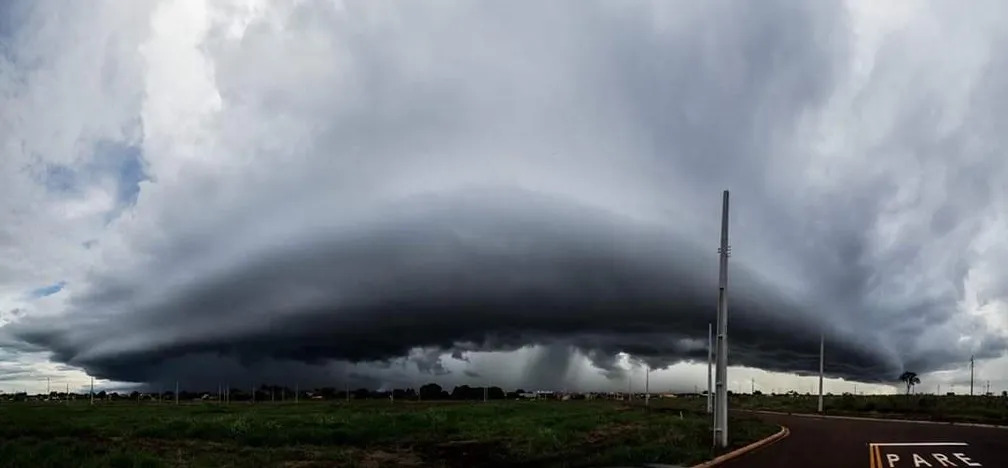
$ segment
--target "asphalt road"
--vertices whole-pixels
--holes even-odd
[[[848,468],[857,467],[880,468],[925,467],[1008,467],[1008,429],[956,426],[945,424],[918,424],[905,422],[852,420],[788,415],[764,414],[759,416],[770,422],[788,427],[791,433],[788,437],[720,465],[726,468],[813,467],[828,468]]]

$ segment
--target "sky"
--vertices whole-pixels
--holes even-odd
[[[921,375],[920,391],[969,391],[969,356],[975,356],[977,387],[1008,390],[1008,160],[1001,153],[1008,138],[1008,61],[1004,2],[817,2],[556,1],[466,2],[202,0],[114,1],[9,0],[0,4],[0,391],[44,391],[45,385],[161,388],[276,383],[390,388],[428,382],[548,389],[613,390],[643,387],[647,368],[652,389],[689,390],[706,387],[707,331],[716,314],[718,243],[722,190],[731,191],[729,283],[729,389],[812,392],[818,369],[819,335],[825,336],[826,391],[892,392],[903,370]]]

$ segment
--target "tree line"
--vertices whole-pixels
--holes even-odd
[[[416,388],[408,387],[389,390],[377,390],[365,388],[358,388],[350,390],[346,388],[327,387],[308,389],[302,389],[276,385],[261,385],[255,388],[222,387],[217,389],[199,391],[179,390],[179,400],[209,399],[214,400],[219,398],[231,401],[280,401],[317,398],[326,400],[351,398],[356,399],[451,400],[489,400],[517,399],[526,391],[522,389],[507,391],[498,386],[482,387],[463,385],[454,386],[450,392],[435,383],[429,383]],[[150,400],[175,400],[175,391],[151,392],[108,392],[102,390],[95,393],[95,400],[145,399]],[[52,391],[49,395],[49,399],[64,399],[68,397],[65,392]],[[90,398],[90,393],[70,393],[69,399],[83,399]],[[29,395],[22,393],[7,394],[14,399],[24,399]]]

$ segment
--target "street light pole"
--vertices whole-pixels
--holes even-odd
[[[970,396],[973,396],[974,392],[974,357],[975,356],[971,355],[970,362]]]
[[[824,337],[821,333],[820,348],[820,355],[819,378],[818,410],[819,414],[823,412],[823,383],[824,361]]]
[[[729,193],[726,189],[723,193],[723,198],[719,258],[719,285],[717,319],[716,385],[717,397],[715,404],[715,444],[722,448],[728,447],[727,408],[728,404],[727,391],[727,317],[728,313],[726,292],[727,284],[727,270],[730,248],[728,244],[729,198]]]
[[[707,378],[707,413],[710,414],[713,412],[712,377],[713,351],[713,337],[712,324],[708,323],[708,355]]]

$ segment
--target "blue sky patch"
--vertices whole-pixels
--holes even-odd
[[[50,285],[38,288],[30,292],[29,295],[32,299],[36,299],[48,296],[50,296],[59,292],[65,287],[66,283],[65,281],[60,281],[60,282]]]
[[[69,165],[47,165],[41,173],[39,179],[50,193],[61,196],[79,196],[91,185],[106,182],[111,177],[115,183],[116,207],[107,214],[108,222],[115,218],[124,209],[136,203],[140,189],[140,183],[149,178],[145,171],[142,149],[137,145],[111,141],[101,141],[96,143],[90,156],[79,164]]]
[[[139,146],[126,144],[121,142],[101,141],[95,145],[93,159],[85,168],[95,178],[105,175],[112,175],[117,180],[117,205],[121,208],[135,203],[140,190],[139,183],[148,179],[144,169],[142,151]]]

